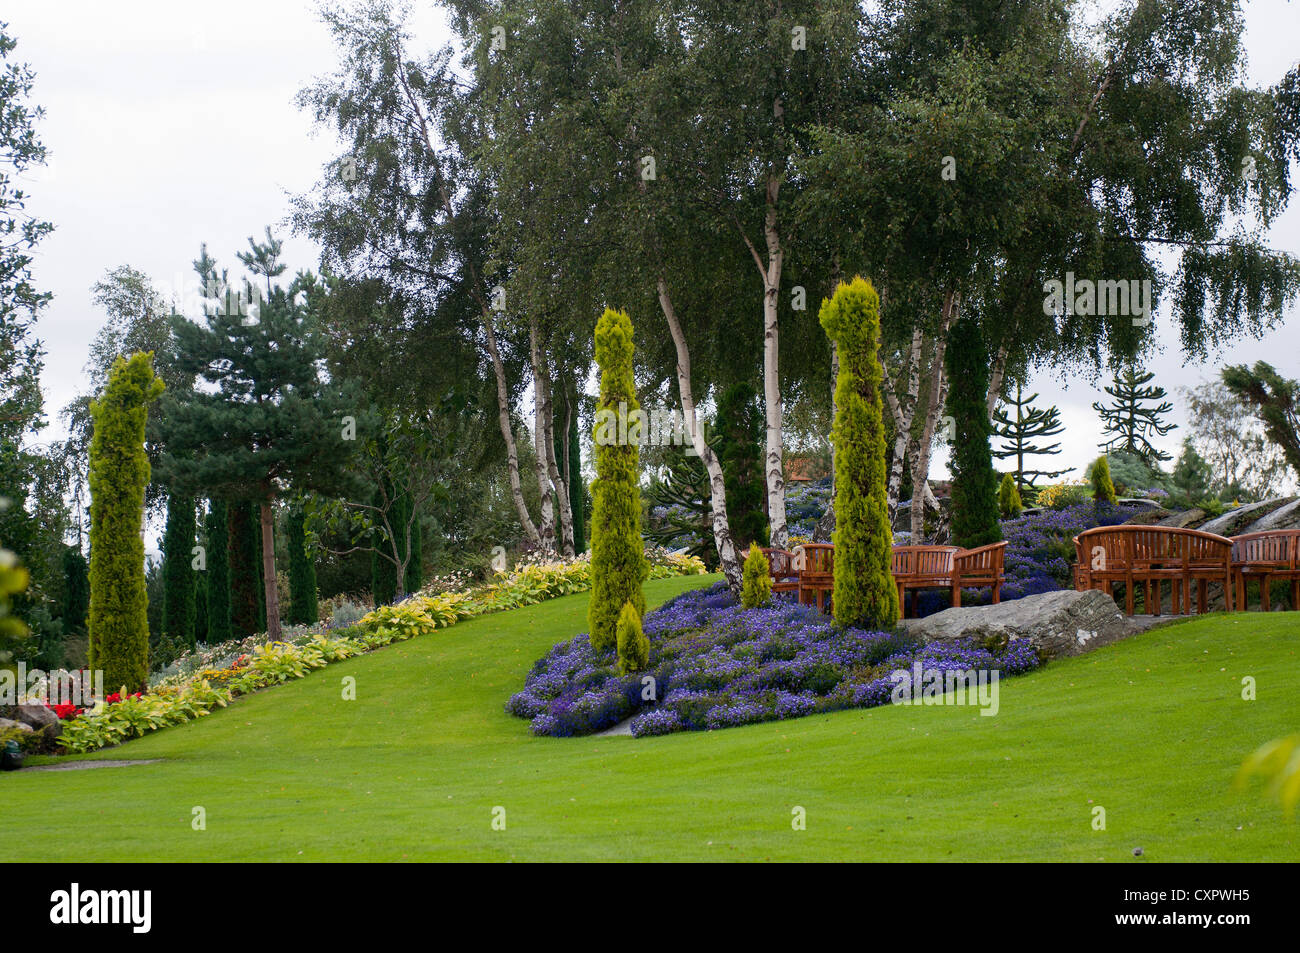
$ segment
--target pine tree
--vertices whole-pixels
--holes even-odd
[[[1070,468],[1058,471],[1025,470],[1025,457],[1061,454],[1061,442],[1041,445],[1034,442],[1057,435],[1065,431],[1059,416],[1059,409],[1054,405],[1044,409],[1032,407],[1032,402],[1039,397],[1036,393],[1024,398],[1021,383],[1017,382],[1014,398],[1005,398],[1006,407],[999,407],[994,414],[994,436],[1003,440],[1000,449],[992,450],[992,456],[998,460],[1014,458],[1016,462],[1015,478],[1018,489],[1030,489],[1038,478],[1053,480],[1074,469]]]
[[[1090,470],[1090,480],[1093,492],[1093,499],[1099,503],[1115,503],[1117,499],[1116,491],[1111,476],[1108,458],[1102,455],[1094,463]]]
[[[971,549],[1003,539],[998,517],[998,477],[993,468],[989,440],[991,429],[987,408],[989,358],[981,327],[973,318],[963,317],[956,322],[950,333],[945,359],[951,384],[947,399],[947,413],[952,417],[955,429],[950,466],[952,474],[952,540],[955,545]]]
[[[137,353],[128,360],[116,360],[102,395],[90,405],[94,428],[89,457],[89,483],[91,492],[89,650],[88,668],[103,670],[105,686],[141,690],[148,682],[149,631],[144,571],[144,544],[141,532],[145,490],[151,474],[144,444],[148,405],[163,392],[163,383],[154,375],[151,353]]]
[[[1103,388],[1114,400],[1109,407],[1095,401],[1092,406],[1101,416],[1105,433],[1115,435],[1098,446],[1106,452],[1118,450],[1138,455],[1151,466],[1171,459],[1171,455],[1160,451],[1150,443],[1150,438],[1165,435],[1178,425],[1163,423],[1163,417],[1173,410],[1173,405],[1164,399],[1167,395],[1163,388],[1156,386],[1146,386],[1155,376],[1150,372],[1141,373],[1131,364],[1115,375],[1113,385]]]
[[[891,575],[892,535],[888,512],[885,434],[881,385],[879,298],[871,283],[859,277],[839,286],[831,299],[823,301],[819,315],[821,325],[837,348],[839,368],[835,389],[835,415],[831,437],[835,450],[835,501],[833,612],[837,623],[889,631],[898,622],[899,608],[897,590]]]
[[[204,588],[206,595],[207,634],[206,641],[211,646],[232,639],[231,606],[231,567],[229,547],[228,504],[223,499],[215,498],[210,500],[209,511],[205,519],[206,545],[206,568],[204,576]]]
[[[163,627],[164,634],[177,645],[193,646],[196,640],[195,631],[196,604],[195,599],[195,575],[192,564],[196,533],[195,502],[193,498],[173,493],[169,494],[166,526],[163,541],[163,576],[164,582]]]
[[[1210,465],[1198,452],[1190,437],[1184,438],[1181,452],[1172,471],[1172,482],[1181,495],[1181,501],[1189,506],[1208,497],[1213,474]]]
[[[741,604],[743,608],[748,609],[765,605],[771,601],[772,584],[770,564],[759,545],[751,545],[742,568],[742,581]]]
[[[312,625],[318,621],[317,591],[314,559],[307,547],[305,527],[305,514],[300,505],[290,506],[287,519],[287,543],[289,563],[290,603],[288,617],[291,624],[300,625]]]
[[[619,673],[625,675],[644,669],[648,661],[649,649],[649,641],[643,631],[640,614],[630,600],[624,603],[617,620],[616,643]]]
[[[591,551],[591,591],[588,616],[590,643],[598,652],[617,647],[617,624],[626,603],[639,621],[645,610],[643,584],[649,572],[640,531],[639,447],[633,442],[605,444],[597,440],[595,452],[596,478],[592,486],[593,504]],[[608,308],[598,321],[595,331],[595,354],[600,373],[600,392],[596,411],[618,414],[621,410],[629,414],[639,409],[633,375],[633,328],[628,314]]]
[[[746,549],[754,542],[767,546],[769,529],[765,508],[767,490],[763,470],[763,452],[762,448],[763,422],[757,404],[757,393],[751,385],[742,382],[731,386],[719,397],[716,419],[717,444],[716,451],[723,470],[728,516],[734,542],[739,549]]]
[[[77,635],[85,632],[90,595],[88,565],[79,548],[70,545],[64,550],[63,559],[64,586],[61,615],[64,625],[64,630],[67,635]]]
[[[274,286],[253,319],[231,308],[214,308],[202,326],[178,315],[174,322],[178,364],[210,385],[167,401],[164,408],[164,453],[160,464],[171,484],[182,493],[206,491],[256,501],[261,532],[262,578],[267,633],[278,639],[281,619],[276,583],[273,508],[281,487],[292,486],[302,492],[337,489],[342,485],[359,430],[370,421],[354,391],[322,379],[323,346],[315,309],[319,288],[313,277],[300,275],[287,290]],[[254,259],[269,281],[276,272],[273,244],[264,254],[255,246]]]

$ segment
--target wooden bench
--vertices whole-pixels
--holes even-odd
[[[1095,588],[1113,595],[1116,582],[1125,584],[1125,613],[1133,616],[1136,586],[1144,586],[1144,606],[1149,614],[1159,615],[1161,608],[1161,582],[1170,582],[1172,606],[1176,613],[1181,602],[1183,614],[1191,614],[1191,591],[1194,582],[1198,589],[1198,610],[1203,613],[1208,606],[1207,588],[1209,581],[1223,585],[1226,608],[1231,611],[1233,603],[1231,563],[1232,543],[1230,539],[1201,531],[1169,527],[1121,525],[1088,529],[1075,538],[1078,561],[1075,571],[1076,590]]]
[[[768,560],[773,594],[793,592],[797,594],[799,590],[799,575],[794,566],[794,557],[792,553],[783,549],[768,547],[759,547]]]
[[[983,546],[959,551],[953,558],[952,602],[953,607],[961,607],[961,588],[981,588],[987,586],[992,588],[992,604],[1000,604],[1000,591],[1004,580],[1004,562],[1007,542],[1003,541]]]
[[[1258,532],[1232,537],[1231,567],[1235,586],[1235,597],[1238,608],[1243,611],[1248,609],[1247,582],[1253,579],[1259,583],[1261,611],[1270,611],[1270,587],[1273,580],[1291,581],[1291,609],[1300,609],[1300,530],[1279,530]]]
[[[960,551],[956,546],[904,545],[892,547],[891,571],[897,587],[900,609],[904,617],[908,617],[906,598],[908,590],[913,592],[912,609],[914,615],[920,590],[941,588],[952,591],[953,556]]]
[[[793,553],[792,566],[798,573],[798,591],[800,604],[815,605],[821,613],[827,611],[829,596],[833,593],[834,581],[834,548],[832,544],[816,543],[807,543],[795,549]]]

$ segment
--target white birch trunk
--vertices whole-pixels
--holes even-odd
[[[785,497],[783,432],[783,407],[779,371],[779,294],[784,255],[777,226],[777,203],[781,178],[771,173],[767,181],[766,197],[765,236],[767,251],[767,265],[765,270],[759,263],[764,282],[764,374],[766,453],[765,465],[771,546],[784,549],[788,541]]]
[[[912,481],[913,485],[912,503],[909,515],[913,542],[919,542],[923,531],[923,521],[926,507],[936,501],[928,481],[931,454],[935,430],[947,393],[946,371],[944,361],[948,335],[957,309],[955,292],[950,291],[945,294],[940,328],[935,341],[930,399],[921,436],[917,442],[913,463]]]
[[[530,355],[534,378],[534,425],[535,471],[539,492],[540,510],[539,533],[541,550],[552,554],[556,549],[556,532],[554,514],[554,495],[548,466],[547,433],[550,424],[546,419],[547,403],[540,360],[537,325],[535,318],[530,320],[529,331]]]

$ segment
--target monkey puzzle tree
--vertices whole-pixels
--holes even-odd
[[[260,516],[262,573],[267,632],[278,639],[281,621],[276,583],[273,526],[273,503],[290,490],[333,489],[342,484],[358,430],[370,419],[352,388],[321,379],[322,350],[314,312],[297,295],[315,284],[311,276],[299,276],[288,291],[276,286],[255,317],[238,314],[236,309],[215,307],[202,325],[178,315],[173,322],[180,365],[210,385],[211,390],[196,390],[165,401],[163,425],[166,448],[160,464],[170,485],[179,492],[207,492],[255,502]]]
[[[1103,389],[1114,399],[1110,406],[1095,401],[1092,406],[1101,416],[1105,433],[1113,435],[1099,445],[1102,450],[1108,452],[1119,450],[1137,455],[1152,466],[1171,459],[1171,455],[1157,449],[1150,441],[1150,437],[1163,436],[1178,425],[1163,422],[1165,416],[1174,408],[1165,398],[1167,393],[1160,386],[1146,386],[1154,377],[1153,372],[1139,372],[1131,363],[1115,375],[1113,384]]]
[[[616,646],[618,621],[625,604],[629,604],[638,618],[645,613],[645,600],[642,586],[649,573],[640,532],[639,446],[632,440],[610,443],[597,439],[595,448],[596,478],[592,486],[591,594],[588,615],[590,642],[599,652]],[[627,313],[607,309],[598,321],[595,332],[595,354],[600,373],[600,391],[596,412],[631,413],[639,409],[634,383],[632,325]]]
[[[89,669],[103,669],[105,686],[138,690],[146,686],[148,675],[149,631],[144,569],[144,545],[141,533],[146,485],[151,473],[144,445],[148,405],[163,392],[164,384],[154,375],[151,353],[135,354],[128,360],[116,360],[103,394],[89,405],[95,426],[89,456],[89,481],[91,495],[89,649]]]
[[[888,514],[885,437],[881,388],[879,297],[869,281],[856,277],[851,283],[841,284],[832,298],[823,302],[819,317],[839,356],[839,373],[835,390],[836,413],[831,436],[835,449],[835,504],[833,613],[841,625],[861,625],[867,628],[889,630],[897,623],[899,612],[897,589],[890,574],[893,538]]]
[[[1057,407],[1037,408],[1032,405],[1038,394],[1023,396],[1022,384],[1017,380],[1014,397],[1009,395],[1005,398],[1006,408],[998,408],[993,415],[994,435],[1003,441],[1000,448],[992,451],[992,456],[997,459],[1014,458],[1016,465],[1014,476],[1018,490],[1033,486],[1035,480],[1041,477],[1050,480],[1069,472],[1073,468],[1057,471],[1025,470],[1025,457],[1061,454],[1061,442],[1040,445],[1034,441],[1057,435],[1064,431]]]

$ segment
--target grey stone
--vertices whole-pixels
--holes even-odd
[[[1224,536],[1240,535],[1248,527],[1285,505],[1292,498],[1278,498],[1257,503],[1248,504],[1228,510],[1221,515],[1200,525],[1199,530]]]
[[[1126,618],[1111,597],[1097,590],[1083,591],[1062,590],[1022,598],[990,606],[951,608],[921,619],[902,620],[903,627],[927,643],[965,638],[1003,640],[1027,639],[1044,658],[1078,655],[1135,634],[1142,626]]]
[[[59,718],[52,710],[42,704],[16,705],[16,716],[18,720],[37,730],[53,725],[59,725]]]
[[[15,728],[28,733],[33,731],[32,727],[22,722],[4,718],[0,718],[0,734]]]
[[[1160,521],[1159,525],[1177,528],[1193,528],[1205,520],[1208,515],[1204,509],[1193,508],[1175,514]]]
[[[1300,499],[1295,499],[1274,510],[1248,526],[1243,532],[1256,532],[1291,529],[1300,529]]]

